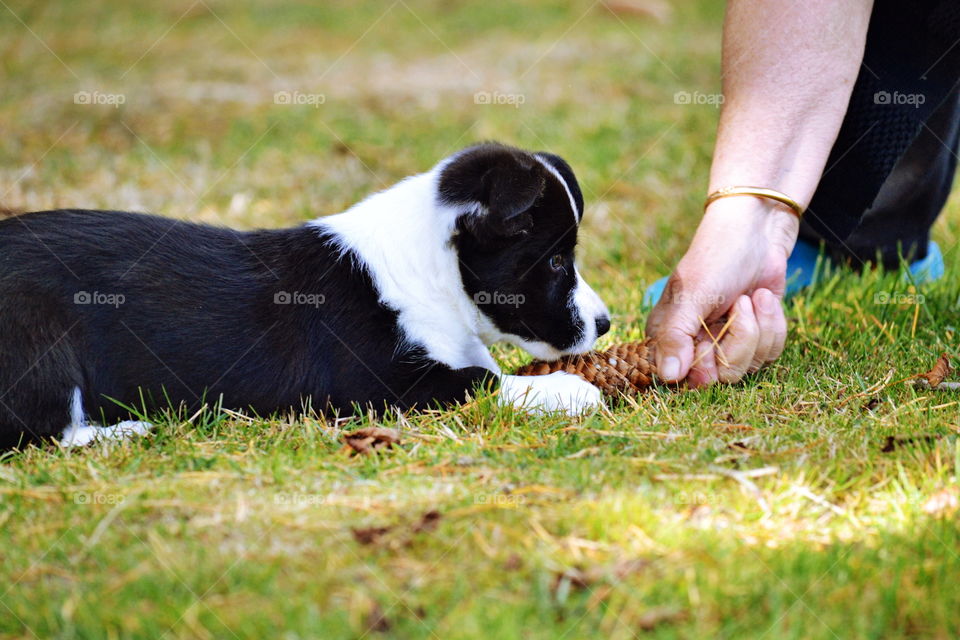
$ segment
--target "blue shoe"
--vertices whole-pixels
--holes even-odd
[[[791,297],[808,287],[814,285],[824,277],[825,273],[833,266],[831,261],[825,255],[821,260],[821,254],[819,246],[801,239],[799,239],[787,261],[785,298]]]
[[[821,260],[820,247],[803,240],[798,240],[787,262],[786,276],[787,280],[785,298],[790,298],[809,286],[815,286],[833,266],[830,260],[824,256]],[[913,284],[920,285],[940,279],[945,274],[945,266],[942,253],[937,243],[930,241],[926,258],[912,262],[909,268],[910,278]],[[646,289],[642,304],[645,309],[652,308],[660,298],[666,286],[668,278],[664,277],[656,281]]]
[[[809,286],[814,286],[837,267],[825,256],[821,257],[819,248],[811,243],[799,239],[787,262],[787,281],[785,298],[790,298]],[[939,279],[945,274],[945,266],[942,253],[936,242],[929,241],[927,254],[925,258],[912,262],[909,267],[909,276],[904,273],[904,278],[919,286]]]
[[[662,295],[668,281],[668,277],[664,277],[657,280],[646,289],[643,300],[641,305],[642,309],[649,309],[656,305]]]
[[[913,262],[910,266],[909,270],[914,284],[920,285],[938,280],[944,276],[945,272],[945,265],[943,256],[938,244],[930,240],[927,255],[924,259]]]

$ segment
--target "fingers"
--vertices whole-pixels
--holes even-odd
[[[731,317],[727,331],[721,340],[716,354],[718,381],[725,383],[733,383],[738,381],[747,373],[757,349],[760,337],[760,331],[753,305],[753,301],[749,296],[741,295],[731,310]]]
[[[647,334],[656,340],[656,366],[662,381],[673,382],[685,379],[691,387],[702,387],[718,382],[733,383],[777,358],[783,350],[787,333],[787,324],[779,298],[766,288],[757,288],[751,296],[741,295],[727,312],[730,320],[722,336],[715,326],[708,331],[703,328],[704,320],[717,317],[723,311],[720,307],[721,296],[701,296],[684,290],[682,280],[674,273],[660,301],[650,314],[647,325]]]
[[[782,353],[787,335],[787,324],[779,299],[767,289],[759,289],[751,296],[740,296],[730,311],[730,322],[722,336],[716,325],[711,327],[710,332],[702,331],[696,339],[695,350],[696,355],[687,382],[692,387],[703,387],[717,382],[732,383],[741,379],[746,373],[755,371],[765,364],[773,361]]]
[[[708,386],[718,381],[718,374],[716,360],[714,353],[714,343],[705,331],[701,331],[696,343],[694,363],[687,377],[687,383],[692,388],[698,388]]]
[[[785,316],[779,300],[773,293],[766,289],[759,289],[752,294],[752,301],[759,330],[759,337],[758,344],[748,371],[754,372],[764,365],[775,360],[781,353],[785,343],[787,328]]]
[[[686,302],[687,298],[680,293],[681,282],[675,273],[668,282],[667,286],[659,302],[651,312],[647,324],[647,334],[655,339],[657,346],[655,360],[659,377],[665,381],[672,382],[685,379],[694,361],[695,353],[694,337],[699,333],[701,312],[695,305]]]

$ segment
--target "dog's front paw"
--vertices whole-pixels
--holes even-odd
[[[602,405],[602,393],[598,388],[576,375],[564,372],[555,372],[547,375],[533,376],[517,376],[507,375],[501,376],[499,397],[501,404],[510,404],[517,407],[538,412],[564,412],[570,415],[579,415]]]

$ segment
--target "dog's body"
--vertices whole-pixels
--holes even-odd
[[[308,408],[348,412],[357,407],[422,408],[461,401],[488,381],[499,384],[502,400],[546,409],[581,410],[600,401],[597,390],[567,374],[522,379],[501,375],[486,346],[500,340],[512,341],[540,358],[588,350],[609,325],[605,307],[575,271],[572,254],[583,204],[572,172],[561,159],[491,144],[470,148],[342,213],[291,229],[239,232],[134,213],[66,210],[27,214],[0,221],[0,444],[10,446],[48,436],[83,442],[99,434],[89,421],[139,431],[128,410],[212,404],[264,414]]]

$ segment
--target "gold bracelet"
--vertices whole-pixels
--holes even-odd
[[[771,189],[759,187],[741,186],[731,186],[719,189],[709,194],[706,199],[704,206],[705,211],[710,204],[719,199],[727,197],[746,195],[761,198],[772,199],[788,206],[797,217],[798,219],[802,217],[804,210],[798,202],[781,192]]]

